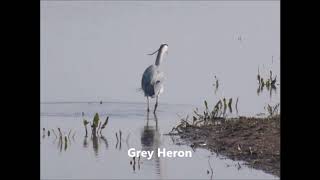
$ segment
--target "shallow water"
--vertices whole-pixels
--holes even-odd
[[[113,103],[67,103],[41,104],[41,130],[40,134],[41,152],[41,179],[156,179],[173,179],[177,178],[184,179],[264,179],[278,179],[278,177],[253,169],[247,167],[240,162],[227,159],[203,149],[196,149],[194,152],[191,147],[184,145],[175,145],[171,137],[166,135],[179,120],[180,115],[182,118],[192,111],[195,107],[187,105],[160,104],[156,117],[152,112],[148,114],[145,110],[145,104],[141,103]],[[129,148],[135,148],[138,150],[154,150],[158,148],[166,148],[166,150],[192,150],[192,158],[181,157],[171,158],[166,158],[154,156],[149,160],[142,158],[133,166],[132,158],[128,156],[127,152]],[[102,132],[103,136],[91,139],[91,133],[89,128],[89,137],[85,138],[85,130],[83,124],[82,112],[84,112],[84,118],[91,121],[96,112],[100,114],[100,119],[104,121],[107,115],[110,117],[107,126]],[[43,136],[42,128],[50,129],[54,128],[57,135],[59,126],[64,134],[68,135],[70,129],[72,129],[67,145],[63,144],[59,144],[59,139],[51,132],[49,137],[47,133]],[[119,129],[122,133],[121,144],[117,143],[116,132],[119,137]],[[212,166],[213,174],[207,172]]]

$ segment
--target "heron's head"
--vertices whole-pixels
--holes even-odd
[[[168,45],[166,44],[161,44],[159,49],[154,52],[150,54],[147,55],[152,55],[158,52],[162,53],[160,54],[167,53],[168,53]]]
[[[164,53],[168,53],[168,45],[166,44],[162,44],[159,49],[159,51],[160,51]]]

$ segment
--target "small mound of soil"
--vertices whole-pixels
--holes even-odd
[[[188,125],[181,128],[178,133],[168,133],[171,135],[178,135],[185,144],[191,144],[191,148],[199,148],[197,147],[205,148],[216,153],[226,156],[231,159],[236,160],[246,161],[248,165],[254,168],[263,170],[268,173],[270,173],[279,177],[280,175],[280,116],[278,115],[273,117],[267,118],[243,117],[229,119],[221,122],[221,123],[213,125],[213,124],[202,126],[198,126]]]

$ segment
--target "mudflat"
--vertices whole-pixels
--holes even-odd
[[[204,148],[237,161],[238,160],[245,161],[247,165],[256,169],[260,169],[268,173],[278,176],[280,176],[280,115],[276,115],[276,116],[260,118],[254,117],[240,117],[228,119],[224,119],[220,121],[215,121],[215,123],[200,125],[196,125],[183,121],[169,133],[169,135],[178,136],[180,140],[179,143],[187,144],[194,148]]]

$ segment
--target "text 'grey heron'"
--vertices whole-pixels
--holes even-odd
[[[168,45],[166,44],[162,44],[158,50],[153,53],[147,55],[152,55],[156,53],[157,53],[157,57],[154,65],[150,65],[144,72],[142,78],[141,84],[144,94],[147,98],[147,103],[148,107],[147,110],[149,113],[149,97],[153,98],[156,97],[156,101],[154,109],[154,113],[155,113],[158,105],[158,99],[159,95],[163,92],[163,86],[164,76],[163,72],[160,71],[160,65],[163,59],[164,54],[168,52]]]

